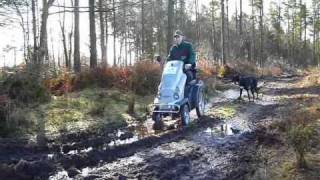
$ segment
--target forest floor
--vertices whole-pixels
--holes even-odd
[[[153,132],[152,127],[152,120],[130,122],[128,126],[117,130],[112,133],[108,132],[100,132],[84,131],[76,133],[66,133],[58,137],[48,137],[46,145],[40,146],[25,139],[0,139],[0,177],[4,179],[150,179],[298,179],[320,179],[320,148],[319,143],[315,143],[307,157],[309,168],[299,171],[294,168],[295,155],[292,149],[276,126],[283,118],[284,114],[292,114],[290,107],[299,104],[302,100],[304,106],[312,106],[319,103],[320,87],[299,88],[295,85],[305,77],[292,75],[284,75],[277,77],[265,78],[259,99],[250,103],[245,95],[242,100],[238,100],[239,92],[238,87],[225,81],[222,89],[210,97],[205,116],[200,119],[196,118],[195,112],[191,112],[195,122],[188,128],[177,127],[177,122],[170,120],[166,121],[167,130],[162,132]],[[319,120],[315,122],[319,131]]]

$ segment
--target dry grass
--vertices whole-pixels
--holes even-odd
[[[306,75],[301,82],[297,84],[297,87],[304,88],[311,87],[320,86],[320,68],[313,68],[306,71],[305,75]]]
[[[206,79],[211,78],[217,75],[218,74],[219,66],[212,61],[206,60],[207,59],[202,59],[197,62],[198,63],[198,67],[200,71],[199,74],[202,79]]]
[[[60,95],[77,90],[79,90],[90,87],[100,87],[117,88],[123,91],[134,91],[139,94],[144,94],[153,93],[157,88],[161,75],[161,71],[159,65],[150,61],[144,61],[137,63],[133,66],[123,67],[99,67],[95,69],[90,69],[84,70],[79,74],[77,75],[67,71],[62,72],[62,73],[55,77],[51,77],[45,80],[44,84],[50,91],[52,93],[56,95]]]
[[[281,67],[273,66],[274,67],[261,68],[263,69],[259,68],[258,70],[258,74],[262,76],[278,76],[282,74],[283,74],[283,69],[282,71]]]

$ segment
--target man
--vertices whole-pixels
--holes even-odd
[[[195,78],[195,72],[196,60],[195,53],[194,51],[191,43],[185,41],[184,39],[184,35],[180,30],[176,30],[174,34],[174,45],[171,47],[170,52],[168,57],[168,61],[173,60],[178,60],[183,61],[185,65],[187,64],[186,70],[185,72],[187,76],[187,82],[189,82],[193,79]],[[189,68],[188,66],[189,64]]]

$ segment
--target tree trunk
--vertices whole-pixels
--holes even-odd
[[[290,19],[289,10],[289,6],[288,9],[288,15],[287,19],[288,17],[287,22],[287,57],[288,59],[291,58],[291,54],[290,49],[291,48],[290,45]]]
[[[168,0],[168,21],[167,38],[167,54],[169,53],[171,46],[171,42],[173,35],[173,26],[174,10],[174,0]]]
[[[313,18],[313,61],[316,62],[317,62],[316,55],[316,11],[314,11]]]
[[[300,13],[299,17],[300,15],[299,20],[299,39],[301,43],[302,39],[302,19],[303,13],[302,0],[300,0],[299,5],[300,9]]]
[[[36,13],[36,3],[35,1],[37,0],[32,0],[32,25],[33,29],[32,27],[33,33],[33,62],[34,64],[38,63],[38,55],[37,38],[37,30]]]
[[[109,27],[108,24],[108,19],[109,15],[107,10],[105,13],[105,43],[106,51],[105,49],[106,55],[106,66],[108,66],[108,40],[109,36],[108,32],[109,34],[108,27]],[[105,9],[108,9],[108,2],[107,5],[106,4]],[[109,1],[110,0],[106,1],[109,2]]]
[[[144,58],[145,48],[145,29],[144,14],[145,16],[144,7],[144,0],[141,0],[141,47],[142,57],[139,58]]]
[[[74,38],[74,70],[77,74],[78,73],[81,71],[80,56],[80,37],[79,20],[79,0],[75,0],[75,10],[74,14],[75,21]]]
[[[65,28],[65,10],[66,12],[65,4],[65,0],[64,1],[64,7],[63,16],[62,23],[59,16],[60,31],[61,29],[62,39],[64,53],[65,65],[67,69],[70,69],[70,63],[68,55],[68,51],[66,39]]]
[[[298,168],[301,168],[302,169],[307,167],[307,164],[304,156],[304,152],[298,152],[296,156],[297,156],[297,162]]]
[[[196,46],[200,46],[200,30],[199,15],[199,9],[198,0],[194,0],[195,6],[195,7],[196,23],[195,21],[196,25]]]
[[[23,37],[23,51],[24,59],[26,62],[27,63],[28,63],[27,58],[27,36],[26,32],[25,23],[24,17],[21,12],[17,4],[15,4],[17,3],[13,1],[14,6],[18,16],[19,16],[21,22],[19,23],[22,29]]]
[[[212,0],[212,8],[211,13],[212,29],[212,53],[214,60],[217,60],[216,55],[217,54],[216,49],[216,35],[215,20],[215,9],[214,0]]]
[[[157,30],[157,40],[158,44],[159,52],[158,52],[160,56],[163,52],[165,52],[163,48],[164,48],[163,41],[164,43],[163,30],[163,24],[160,20],[157,24],[156,22]],[[155,1],[157,2],[156,7],[159,7],[156,10],[156,17],[160,18],[158,19],[163,19],[163,15],[162,11],[163,7],[163,3],[162,0],[157,0],[159,1]]]
[[[238,10],[237,3],[235,3],[235,29],[236,27],[235,31],[237,36],[238,36],[239,27],[239,23],[238,20],[239,22],[238,17]]]
[[[185,29],[186,18],[185,17],[185,13],[186,5],[185,7],[186,3],[185,0],[179,0],[179,6],[180,4],[179,8],[180,14],[179,12],[180,19],[179,17],[179,22],[177,22],[181,25],[180,26],[179,28],[183,30]]]
[[[51,49],[52,55],[51,56],[53,67],[54,72],[56,72],[55,61],[55,57],[54,44],[53,37],[52,35],[50,39],[51,43]],[[50,64],[49,67],[51,68]]]
[[[277,35],[278,33],[277,37],[278,41],[277,42],[277,49],[279,50],[277,50],[279,58],[281,55],[281,4],[278,4],[278,20],[277,20],[279,24],[277,25],[279,25]]]
[[[240,36],[240,40],[242,37],[242,0],[240,0],[240,13],[239,22],[240,20],[239,24]]]
[[[99,5],[100,13],[99,11],[100,25],[100,35],[101,51],[101,61],[103,66],[105,67],[107,63],[106,58],[106,54],[105,37],[105,29],[104,14],[103,9],[104,11],[102,0],[99,0]]]
[[[61,61],[60,52],[60,48],[58,48],[58,67],[60,70],[61,66]]]
[[[131,92],[129,98],[128,107],[128,111],[127,109],[128,114],[134,114],[135,113],[134,108],[135,110],[135,96],[133,92]]]
[[[27,8],[27,21],[26,19],[27,25],[27,30],[25,30],[29,33],[26,33],[27,37],[27,55],[28,63],[26,64],[31,63],[32,63],[32,59],[31,54],[32,56],[30,46],[30,27],[29,18],[30,20],[29,16],[29,12],[30,14],[29,8]]]
[[[264,59],[264,50],[263,46],[264,44],[264,40],[263,35],[264,37],[263,28],[263,14],[264,16],[263,9],[263,0],[260,0],[260,4],[261,2],[260,7],[260,67],[263,67]]]
[[[113,8],[113,43],[114,59],[113,66],[116,66],[117,65],[116,54],[116,15],[115,4],[115,0],[112,0]]]
[[[89,21],[90,27],[90,68],[95,68],[97,65],[97,57],[96,40],[96,33],[95,16],[95,0],[89,0],[89,17],[90,23]]]
[[[44,0],[43,1],[42,0],[43,4],[41,19],[40,37],[40,43],[39,52],[38,65],[42,65],[40,64],[44,63],[45,57],[47,61],[48,59],[48,49],[47,32],[47,21],[49,14],[49,9],[54,1],[55,0],[48,0],[50,1]]]
[[[125,61],[124,63],[127,68],[128,64],[128,57],[127,59],[128,55],[128,34],[127,30],[128,32],[127,27],[127,0],[124,0],[124,25],[125,23],[124,30],[124,35],[125,43],[124,41],[125,50],[124,57],[125,55],[124,61]]]
[[[72,68],[71,60],[72,54],[72,41],[73,31],[73,27],[71,27],[71,31],[68,35],[70,36],[68,36],[69,40],[69,45],[68,56],[68,60],[69,62],[68,61],[70,71]]]
[[[224,25],[224,0],[221,0],[221,52],[222,64],[224,65],[226,64],[225,55],[225,40]]]
[[[304,4],[304,48],[306,48],[307,38],[307,15],[306,12],[307,14],[306,10],[307,12],[306,4]]]
[[[226,0],[226,25],[227,33],[226,48],[226,58],[228,59],[229,56],[230,58],[229,46],[230,42],[228,41],[230,41],[230,37],[229,22],[229,17],[228,19],[229,14],[227,13],[229,13],[228,4],[228,0]]]
[[[255,61],[255,20],[254,5],[254,0],[251,1],[252,10],[251,14],[252,18],[251,16],[252,20],[252,28],[251,26],[252,30],[251,28],[252,33],[251,42],[251,57],[254,58],[249,60],[251,61],[252,63],[254,59]]]

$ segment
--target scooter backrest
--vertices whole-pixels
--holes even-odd
[[[178,74],[180,70],[181,72],[183,69],[183,64],[185,64],[181,61],[175,60],[177,61],[173,60],[172,61],[168,61],[165,65],[163,73],[163,75],[172,74]]]
[[[182,77],[183,75],[184,77],[183,69],[184,63],[181,61],[177,61],[171,60],[173,61],[168,61],[165,65],[162,77],[162,87],[169,88],[176,88],[177,85]]]

